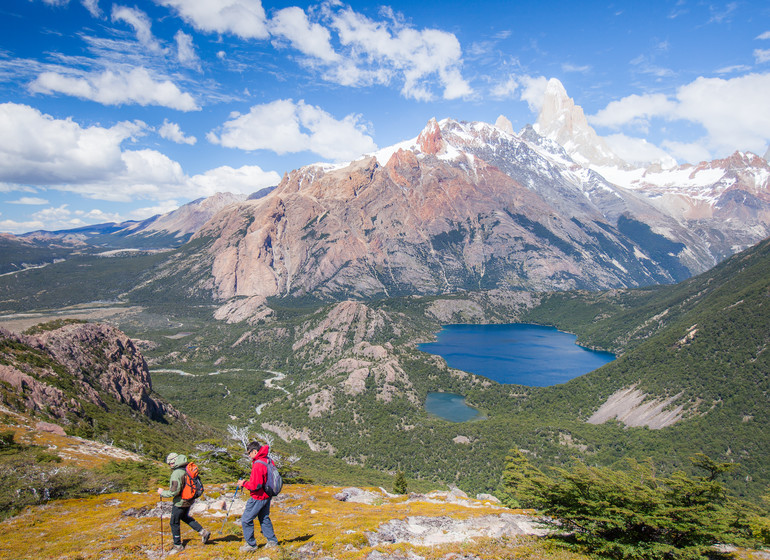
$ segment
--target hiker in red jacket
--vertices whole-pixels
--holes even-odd
[[[265,547],[272,547],[278,544],[269,515],[271,498],[263,489],[267,475],[267,466],[262,462],[268,458],[269,446],[260,444],[256,442],[250,442],[247,447],[247,453],[252,461],[251,475],[248,481],[238,480],[237,485],[250,491],[250,497],[246,505],[241,521],[245,543],[239,550],[247,552],[258,550],[254,534],[254,519],[258,518],[262,534],[267,540]]]

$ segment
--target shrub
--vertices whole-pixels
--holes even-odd
[[[713,545],[729,540],[731,515],[723,485],[716,480],[719,474],[734,468],[734,464],[717,464],[701,454],[692,460],[694,465],[708,471],[706,476],[691,477],[680,471],[663,477],[656,473],[653,465],[629,461],[629,469],[624,471],[588,466],[579,462],[571,470],[553,468],[553,475],[548,475],[533,466],[519,451],[510,457],[504,473],[504,484],[509,497],[527,506],[533,506],[552,519],[554,528],[593,552],[612,558],[663,559],[700,559],[714,553]]]

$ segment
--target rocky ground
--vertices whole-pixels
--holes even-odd
[[[542,557],[551,547],[537,538],[543,531],[533,516],[501,507],[492,497],[470,498],[458,490],[397,496],[376,488],[340,488],[290,484],[273,502],[271,514],[281,547],[249,554],[239,552],[242,536],[239,520],[245,504],[240,495],[235,499],[230,488],[212,487],[194,507],[194,515],[213,535],[205,546],[196,534],[184,525],[182,535],[187,547],[183,557],[207,559],[225,558],[360,559],[461,559]],[[122,493],[83,499],[52,502],[46,506],[28,509],[20,515],[0,524],[0,558],[79,558],[83,560],[101,558],[162,558],[161,540],[166,551],[171,545],[168,522],[171,504],[153,494]],[[575,559],[583,557],[555,550],[548,558]],[[264,543],[258,534],[258,544]]]

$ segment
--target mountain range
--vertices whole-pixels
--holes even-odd
[[[62,232],[34,232],[15,239],[5,235],[3,242],[19,248],[19,258],[2,262],[4,273],[22,269],[44,253],[43,247],[58,247],[57,259],[65,252],[115,248],[177,247],[190,240],[197,241],[195,256],[160,268],[159,276],[185,278],[190,290],[207,292],[217,302],[236,297],[311,296],[323,299],[367,298],[409,294],[435,294],[493,288],[535,290],[605,289],[674,283],[704,271],[731,255],[770,235],[770,167],[764,157],[738,152],[722,160],[679,166],[670,161],[639,168],[620,160],[588,124],[581,108],[573,103],[557,80],[550,80],[538,122],[516,134],[505,117],[492,124],[431,120],[418,136],[348,164],[309,166],[287,173],[277,187],[248,198],[222,194],[190,203],[171,213],[140,222],[101,225]]]

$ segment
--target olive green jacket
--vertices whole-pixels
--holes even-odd
[[[184,485],[184,480],[185,468],[189,459],[184,455],[178,455],[175,462],[170,478],[169,489],[164,491],[159,495],[163,498],[173,498],[172,505],[179,507],[189,507],[193,504],[194,500],[185,500],[181,498],[181,492]]]

